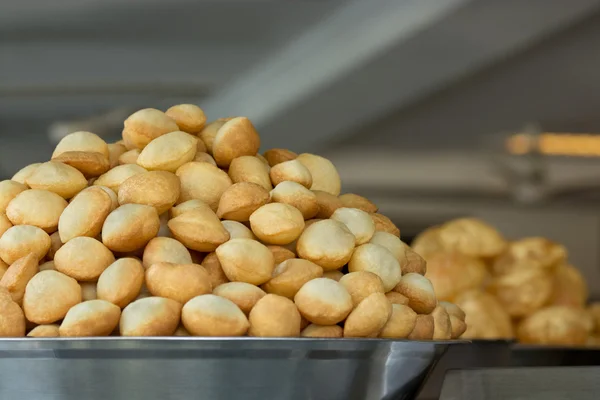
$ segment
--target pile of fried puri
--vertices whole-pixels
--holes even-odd
[[[493,227],[476,218],[460,218],[426,230],[413,241],[413,248],[429,262],[426,276],[431,280],[439,300],[453,301],[464,310],[468,327],[462,338],[477,339],[516,339],[522,343],[535,344],[579,346],[600,344],[600,304],[587,305],[588,290],[585,281],[577,269],[568,263],[566,249],[561,245],[541,237],[531,237],[509,242]]]
[[[437,301],[431,282],[425,277],[426,261],[399,239],[400,230],[367,199],[355,194],[341,194],[341,180],[331,161],[313,154],[296,154],[286,149],[273,149],[259,155],[260,138],[247,117],[224,118],[205,125],[206,117],[198,106],[183,104],[166,110],[144,109],[132,114],[125,122],[121,142],[108,144],[91,132],[75,132],[64,137],[57,146],[50,162],[28,165],[0,185],[0,336],[61,337],[100,336],[159,336],[354,337],[406,338],[418,340],[458,338],[466,329],[464,312],[454,304]]]

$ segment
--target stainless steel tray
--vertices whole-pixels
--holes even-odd
[[[430,369],[450,344],[461,342],[423,342],[374,339],[335,339],[179,338],[100,338],[78,339],[0,339],[0,399],[88,400],[101,399],[153,400],[180,399],[262,399],[306,400],[311,399],[401,399],[412,398]]]

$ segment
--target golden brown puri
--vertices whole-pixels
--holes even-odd
[[[87,181],[83,174],[75,168],[60,162],[50,161],[40,165],[27,177],[26,184],[32,189],[47,190],[53,192],[66,199],[70,199],[76,194],[87,186]]]
[[[432,340],[434,335],[434,320],[433,316],[429,315],[417,315],[416,320],[415,326],[411,332],[408,336],[408,339],[415,340]]]
[[[275,186],[285,181],[291,181],[299,184],[308,189],[310,189],[312,185],[312,176],[309,170],[301,163],[297,160],[291,160],[289,161],[285,161],[274,166],[270,170],[269,174],[272,184]]]
[[[70,240],[61,247],[56,253],[54,259],[55,266],[57,270],[79,281],[93,281],[97,280],[104,270],[116,260],[113,253],[101,242],[93,238],[85,237],[77,237]]]
[[[179,324],[181,317],[182,304],[170,299],[159,297],[145,297],[131,303],[123,309],[121,316],[119,327],[121,336],[169,336],[173,335]]]
[[[109,154],[109,163],[110,169],[115,168],[118,164],[119,166],[119,160],[120,156],[126,152],[127,152],[127,148],[123,144],[119,143],[110,143],[112,144],[108,144]]]
[[[324,272],[322,277],[324,278],[331,279],[337,282],[339,282],[344,275],[341,271],[337,270],[330,270]]]
[[[271,252],[273,254],[274,260],[275,265],[278,265],[286,260],[291,259],[296,257],[296,254],[292,251],[282,246],[268,245],[267,247]]]
[[[268,150],[264,153],[264,157],[267,161],[270,167],[273,167],[278,164],[283,162],[292,160],[296,159],[298,155],[290,150],[284,149],[275,148]]]
[[[209,275],[212,287],[215,288],[221,284],[229,282],[229,280],[225,274],[215,252],[211,252],[204,258],[201,264],[205,269]]]
[[[410,299],[408,305],[419,314],[430,314],[435,309],[437,302],[433,286],[427,278],[417,273],[409,273],[402,276],[398,284],[392,289]]]
[[[211,293],[212,287],[209,276],[205,269],[200,265],[194,264],[176,264],[162,262],[151,265],[145,272],[145,283],[150,293],[154,296],[169,298],[184,304],[193,298],[202,295]]]
[[[319,210],[319,206],[316,194],[298,183],[289,181],[283,181],[276,186],[270,193],[271,199],[272,202],[288,204],[298,209],[302,214],[304,219],[307,220],[316,216]]]
[[[171,219],[179,216],[187,212],[194,210],[198,210],[204,212],[212,211],[212,209],[204,202],[200,200],[195,199],[193,200],[189,200],[181,203],[174,207],[170,209],[169,214]]]
[[[198,137],[202,140],[206,147],[207,153],[212,154],[212,148],[214,140],[218,132],[219,128],[227,122],[228,118],[223,118],[209,123],[198,133]]]
[[[267,294],[259,300],[252,309],[249,315],[249,320],[250,326],[248,335],[258,337],[296,337],[300,335],[301,327],[301,316],[296,306],[293,301],[285,297],[272,294]]]
[[[205,152],[201,151],[198,150],[195,155],[192,161],[197,162],[205,162],[213,165],[216,166],[216,162],[213,157],[209,154]],[[197,143],[203,143],[200,139]]]
[[[266,292],[286,297],[292,299],[304,284],[313,279],[318,278],[323,276],[323,269],[319,266],[307,260],[293,258],[284,261],[276,266],[272,274],[272,278],[266,283],[262,287]]]
[[[109,214],[113,209],[113,202],[108,192],[101,187],[98,186],[85,189],[75,196],[66,207],[60,216],[58,222],[59,242],[64,243],[78,236],[97,237],[101,232],[104,222]]]
[[[120,205],[129,204],[142,204],[154,207],[159,215],[169,210],[175,204],[179,197],[180,193],[180,182],[176,175],[170,172],[162,171],[151,171],[132,176],[121,184],[118,191],[118,201]]]
[[[349,272],[366,271],[371,272],[379,276],[382,280],[385,292],[392,290],[400,281],[401,277],[401,271],[400,266],[396,258],[388,250],[381,246],[374,244],[367,243],[360,246],[355,249],[348,264]]]
[[[427,271],[425,275],[433,285],[437,298],[444,301],[451,301],[461,294],[467,291],[481,288],[484,282],[488,277],[488,272],[485,264],[480,259],[454,252],[442,252],[429,256],[427,263]]]
[[[343,285],[351,296],[354,307],[358,306],[360,302],[374,293],[379,293],[384,294],[385,292],[382,280],[379,276],[371,272],[365,271],[358,271],[356,272],[351,272],[341,277],[339,283]]]
[[[11,180],[4,180],[0,182],[0,213],[5,213],[7,207],[11,200],[15,198],[18,194],[28,189],[27,185]]]
[[[339,174],[334,165],[327,158],[312,154],[304,153],[297,156],[295,160],[297,160],[307,168],[311,174],[312,178],[312,183],[311,190],[314,190],[326,192],[335,196],[339,195],[341,191],[341,182]]]
[[[163,262],[178,264],[192,264],[192,259],[191,254],[183,244],[174,239],[166,237],[157,237],[150,240],[144,249],[143,256],[143,265],[145,269],[156,263]]]
[[[186,329],[194,336],[241,336],[245,335],[249,327],[249,323],[247,318],[237,305],[230,300],[225,298],[210,294],[207,294],[195,297],[185,304],[182,311],[182,322]]]
[[[127,151],[120,156],[118,160],[119,165],[137,164],[137,161],[141,152],[139,149],[133,149]]]
[[[240,238],[244,238],[248,239],[257,240],[257,238],[251,230],[243,224],[239,222],[235,221],[226,220],[222,220],[221,222],[223,226],[229,233],[231,239]]]
[[[160,227],[160,220],[155,208],[150,206],[137,204],[125,204],[112,211],[107,217],[102,228],[102,241],[110,250],[120,252],[131,252],[143,248],[151,239],[157,235]]]
[[[466,320],[467,328],[462,337],[466,339],[476,338],[479,339],[509,339],[514,337],[512,323],[509,315],[495,297],[487,293],[481,292],[476,290],[472,290],[459,295],[456,299],[456,305],[462,309],[466,315]]]
[[[431,314],[433,318],[434,324],[434,331],[433,340],[450,340],[452,337],[452,325],[450,320],[450,316],[446,310],[445,307],[438,305]]]
[[[67,206],[67,201],[56,193],[45,190],[30,189],[20,193],[12,199],[6,208],[6,216],[13,225],[30,225],[39,227],[50,234],[54,232],[58,229],[59,218]]]
[[[55,148],[55,149],[52,155],[52,159],[66,152],[77,151],[82,152],[95,153],[93,152],[99,153],[105,157],[108,158],[110,154],[108,145],[103,139],[94,133],[83,131],[78,131],[69,134],[62,138]]]
[[[233,183],[248,182],[255,183],[269,191],[273,188],[269,174],[269,167],[257,157],[253,156],[242,156],[232,160],[228,170],[228,174]]]
[[[296,249],[299,257],[309,260],[322,267],[325,271],[338,269],[344,266],[351,258],[354,250],[355,242],[355,237],[345,225],[339,222],[331,220],[322,220],[312,224],[304,230],[298,239]]]
[[[26,179],[43,163],[34,163],[24,167],[12,176],[11,181],[13,181],[21,184],[26,185]]]
[[[37,324],[50,324],[63,319],[71,307],[81,302],[82,298],[82,293],[81,288],[76,280],[66,275],[54,270],[47,270],[38,273],[32,277],[26,287],[23,302],[23,309],[27,320]]]
[[[124,165],[120,165],[113,168],[95,180],[93,184],[96,186],[104,186],[112,190],[113,192],[118,193],[119,188],[122,183],[129,178],[137,174],[147,172],[145,169],[135,164],[126,164]]]
[[[567,264],[563,264],[555,268],[553,275],[553,286],[552,295],[549,304],[554,305],[562,305],[577,308],[584,308],[586,303],[587,303],[589,291],[585,280],[577,268]]]
[[[519,325],[517,331],[517,336],[520,342],[528,344],[558,345],[559,346],[581,346],[586,344],[588,336],[588,331],[582,318],[579,310],[563,306],[551,306],[538,311],[524,319]]]
[[[47,254],[51,244],[50,236],[44,231],[37,227],[29,225],[18,225],[8,228],[0,238],[0,258],[6,263],[10,265],[17,260],[31,253],[33,253],[39,261]]]
[[[130,303],[138,296],[142,288],[144,281],[144,269],[141,262],[134,258],[122,258],[115,261],[104,270],[100,276],[97,283],[97,298],[108,301],[122,308],[126,307]]]
[[[256,285],[260,285],[270,280],[275,266],[273,255],[269,249],[264,245],[254,240],[248,239],[232,239],[217,247],[216,254],[223,270],[228,279],[232,281],[244,282]]]
[[[203,201],[210,206],[213,211],[217,211],[220,199],[223,194],[233,183],[228,174],[217,167],[205,162],[188,162],[177,169],[176,174],[179,178],[181,183],[181,192],[177,203],[182,203],[189,200],[195,199]]]
[[[551,274],[546,271],[539,269],[522,269],[500,276],[494,278],[489,285],[488,289],[498,300],[511,317],[516,318],[524,317],[531,314],[545,305],[550,301],[553,289],[553,278]]]
[[[316,197],[318,208],[317,215],[316,213],[315,217],[321,219],[325,219],[330,218],[333,213],[338,209],[344,207],[340,200],[336,196],[331,194],[324,191],[316,190],[312,190]]]
[[[39,338],[48,337],[60,337],[59,328],[59,324],[48,324],[46,325],[39,325],[32,329],[27,335],[29,337],[35,337]]]
[[[193,104],[178,104],[180,105],[175,105],[166,110],[165,114],[172,119],[173,119],[178,126],[180,130],[192,134],[198,134],[204,127],[207,119],[206,116],[201,108]]]
[[[530,237],[509,243],[505,250],[494,262],[492,266],[492,270],[495,275],[502,275],[518,269],[543,269],[554,270],[557,266],[566,263],[567,252],[564,246],[541,237]]]
[[[244,117],[236,117],[227,121],[219,128],[215,137],[212,143],[212,154],[219,167],[229,167],[233,160],[239,157],[256,155],[260,146],[260,139],[256,130],[248,118]]]
[[[219,218],[243,222],[248,221],[252,213],[262,206],[269,202],[269,192],[264,188],[257,184],[249,182],[240,182],[232,185],[225,190],[222,194],[218,205],[217,214]]]
[[[427,264],[425,260],[409,246],[404,243],[396,236],[387,232],[380,231],[376,231],[373,235],[369,243],[376,244],[383,246],[395,256],[400,264],[403,273],[407,273],[414,272],[423,275],[426,273]]]
[[[369,337],[378,335],[389,319],[392,313],[392,305],[383,293],[373,293],[360,302],[348,316],[344,324],[344,337]]]
[[[381,231],[390,233],[400,238],[400,231],[398,227],[387,217],[381,214],[377,213],[370,213],[371,217],[375,225],[375,231]]]
[[[22,304],[26,286],[33,276],[38,273],[38,258],[32,253],[31,253],[13,262],[0,279],[0,287],[5,288],[10,295],[13,301],[19,304]]]
[[[248,315],[258,300],[259,300],[266,295],[265,291],[254,285],[243,282],[227,282],[218,286],[213,289],[213,294],[230,300],[235,304],[247,315]]]
[[[304,284],[297,293],[294,298],[295,303],[302,316],[312,323],[323,325],[334,325],[344,320],[353,309],[352,298],[344,286],[338,282],[325,278],[316,278]]]
[[[497,230],[485,222],[475,218],[462,218],[450,221],[441,226],[438,233],[440,242],[445,250],[458,252],[475,257],[489,258],[499,256],[505,249],[507,244],[505,240]]]
[[[0,337],[21,337],[25,336],[26,328],[26,322],[24,314],[19,305],[15,302],[7,295],[2,295],[0,291]]]
[[[182,131],[174,131],[161,136],[153,140],[142,150],[137,159],[136,163],[149,171],[163,171],[174,172],[181,166],[193,160],[196,154],[198,138]]]
[[[378,211],[378,207],[372,202],[366,198],[362,196],[355,194],[351,193],[347,193],[339,196],[339,198],[342,203],[344,207],[351,208],[355,208],[359,209],[368,213],[375,213]]]
[[[391,303],[393,304],[408,305],[409,301],[409,299],[405,296],[397,292],[392,291],[386,293],[386,296]]]
[[[263,243],[277,245],[283,245],[291,243],[298,238],[304,229],[304,219],[299,210],[287,204],[279,203],[270,203],[262,206],[255,211],[250,217],[249,221],[253,232]]]
[[[121,313],[121,309],[112,303],[104,300],[92,300],[85,301],[74,306],[68,311],[59,328],[60,337],[77,337],[100,336],[109,336],[119,324]]]
[[[300,335],[301,337],[318,338],[339,338],[343,337],[343,328],[337,325],[324,326],[322,325],[310,324],[302,330]]]
[[[131,115],[125,120],[122,134],[125,146],[129,149],[142,149],[148,145],[151,141],[158,137],[170,132],[177,131],[179,128],[174,120],[161,111],[156,109],[148,108],[137,111]]]
[[[81,172],[86,178],[95,178],[107,172],[110,168],[110,160],[104,155],[97,152],[67,151],[52,159],[53,161],[57,161],[75,168]]]
[[[396,304],[392,304],[392,312],[390,317],[379,334],[379,337],[384,338],[393,338],[400,339],[407,338],[415,328],[417,319],[417,313],[412,310],[411,308],[406,305]]]
[[[330,218],[345,224],[355,237],[357,246],[369,242],[375,233],[375,225],[369,214],[359,209],[342,207],[338,209],[332,214]]]
[[[209,209],[195,209],[184,213],[172,219],[168,222],[168,226],[174,238],[190,249],[203,252],[209,252],[214,251],[217,247],[226,242],[230,239],[230,235],[214,212]]]

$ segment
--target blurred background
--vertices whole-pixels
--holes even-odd
[[[233,115],[248,115],[261,133],[264,150],[275,146],[322,154],[335,162],[344,182],[343,191],[360,193],[372,199],[401,229],[406,242],[426,227],[463,215],[482,217],[510,238],[539,234],[566,245],[572,262],[586,277],[593,297],[600,298],[600,206],[600,74],[600,0],[279,0],[221,0],[217,1],[101,0],[8,0],[0,5],[0,178],[6,179],[28,163],[47,160],[55,144],[70,131],[85,130],[97,133],[109,141],[118,140],[124,119],[133,111],[147,107],[164,109],[176,103],[200,104],[210,119]]]

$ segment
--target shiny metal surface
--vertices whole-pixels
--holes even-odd
[[[270,399],[302,400],[315,399],[411,399],[430,368],[451,342],[424,342],[371,339],[332,339],[179,338],[101,338],[79,339],[0,339],[0,399],[57,400],[125,399],[129,400],[176,399]]]

